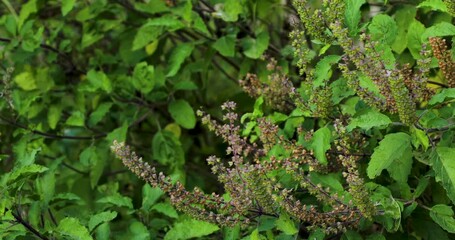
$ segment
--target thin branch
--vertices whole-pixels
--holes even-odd
[[[17,212],[11,211],[12,216],[15,218],[15,221],[22,225],[33,234],[40,239],[44,240],[48,240],[50,239],[43,235],[37,230],[29,223],[23,219],[19,212]],[[6,208],[5,210],[8,211],[10,210]]]

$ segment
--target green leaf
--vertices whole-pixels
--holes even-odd
[[[365,0],[347,0],[345,1],[346,5],[344,18],[345,16],[345,22],[348,27],[350,36],[355,36],[358,32],[358,25],[361,19],[361,13],[360,8],[365,2]]]
[[[279,219],[275,221],[276,227],[277,229],[281,231],[287,235],[293,235],[297,234],[299,230],[296,227],[294,222],[288,215],[283,212],[280,215]]]
[[[168,110],[171,115],[171,116],[175,121],[177,123],[184,128],[189,129],[191,129],[195,127],[196,123],[196,117],[193,109],[192,109],[190,104],[185,100],[180,99],[175,101],[171,102],[168,107]]]
[[[117,140],[119,142],[125,142],[127,134],[128,128],[129,127],[127,122],[124,122],[121,127],[118,128],[114,130],[106,136],[106,139],[109,143],[110,144],[115,140]]]
[[[18,180],[22,178],[26,178],[33,175],[44,172],[48,170],[49,169],[45,167],[40,165],[35,164],[31,164],[31,165],[24,166],[13,170],[11,174],[9,176],[7,182],[7,184],[11,184]]]
[[[397,23],[398,29],[398,33],[396,38],[392,46],[393,51],[400,54],[406,49],[407,45],[406,37],[408,32],[409,27],[412,22],[410,19],[414,19],[416,15],[417,9],[413,6],[404,6],[398,10],[395,14],[395,19]]]
[[[421,41],[424,42],[428,41],[429,37],[437,37],[454,36],[455,34],[455,26],[452,24],[448,22],[441,22],[439,23],[434,25],[426,29],[424,33],[421,36]]]
[[[158,203],[152,207],[152,210],[154,210],[167,216],[173,218],[178,218],[178,214],[176,210],[175,210],[171,204],[167,203]]]
[[[107,212],[102,212],[91,216],[89,221],[88,224],[89,229],[91,232],[94,228],[103,223],[111,221],[115,218],[117,217],[117,212],[113,211],[105,211]]]
[[[429,102],[428,103],[428,104],[433,105],[444,102],[447,98],[451,99],[455,98],[455,88],[447,88],[445,89],[444,89],[439,93],[433,96]]]
[[[358,127],[367,131],[374,127],[377,127],[381,129],[385,128],[392,122],[389,117],[379,112],[372,109],[368,109],[359,115],[352,118],[347,128],[348,131],[351,131],[357,127]]]
[[[37,89],[36,80],[32,72],[28,71],[24,71],[26,72],[23,72],[14,77],[14,82],[22,89],[26,91],[30,91],[36,89]]]
[[[331,132],[329,128],[327,127],[323,127],[319,129],[314,133],[312,141],[311,146],[314,152],[314,154],[319,162],[325,165],[328,163],[327,158],[325,154],[328,149],[330,149]]]
[[[425,0],[425,1],[420,3],[417,7],[418,8],[428,7],[435,11],[448,12],[448,10],[446,4],[441,0]]]
[[[128,197],[120,195],[119,193],[115,193],[114,195],[104,197],[96,201],[99,203],[107,203],[111,204],[115,206],[122,207],[126,207],[129,209],[133,209],[132,199]]]
[[[49,127],[52,129],[55,129],[61,117],[62,109],[60,106],[53,105],[49,108],[48,113],[48,115],[47,115]]]
[[[398,181],[402,181],[407,178],[407,176],[410,172],[410,168],[412,164],[412,160],[410,140],[411,140],[410,136],[405,133],[401,132],[399,133],[394,133],[386,135],[383,140],[379,144],[379,146],[375,148],[374,152],[368,165],[367,172],[369,178],[372,179],[376,177],[381,174],[382,170],[388,168],[388,170],[391,174],[394,179]],[[398,169],[395,164],[400,164],[400,168],[404,169]]]
[[[308,238],[310,240],[324,240],[326,235],[323,229],[319,228],[315,229],[317,230],[313,230]]]
[[[89,119],[89,124],[93,126],[99,123],[103,118],[109,111],[113,104],[114,103],[109,102],[105,102],[101,104],[100,104],[95,111],[90,114]]]
[[[144,47],[150,43],[158,39],[159,36],[164,33],[164,28],[160,26],[148,25],[150,24],[146,23],[138,29],[138,31],[135,36],[133,41],[132,48],[133,51],[140,49]]]
[[[325,81],[330,79],[332,75],[332,65],[338,63],[338,62],[341,58],[341,56],[335,55],[328,55],[318,62],[315,68],[315,78],[313,82],[313,87],[318,87],[323,86],[327,83]]]
[[[65,16],[73,9],[76,2],[76,0],[62,0],[62,4],[61,9],[62,15]]]
[[[455,202],[455,161],[453,161],[455,154],[455,148],[442,147],[438,147],[436,150],[437,156],[432,158],[431,157],[431,162],[433,170],[434,170],[435,174],[436,181],[440,182],[446,191],[448,196],[454,204]]]
[[[129,229],[131,233],[132,233],[130,238],[128,239],[137,240],[147,240],[151,239],[150,236],[150,234],[146,226],[140,222],[139,221],[135,221],[130,225]]]
[[[134,88],[144,94],[147,94],[153,90],[155,84],[154,77],[154,67],[150,65],[149,65],[145,62],[141,62],[136,65],[134,69],[133,76],[133,84]]]
[[[257,59],[260,58],[268,47],[270,38],[268,32],[266,31],[262,31],[262,32],[258,34],[256,39],[254,39],[250,37],[245,38],[243,42],[243,44],[244,54],[248,57],[253,59]]]
[[[170,164],[175,166],[180,165],[184,163],[184,153],[180,142],[173,133],[165,130],[157,133],[154,135],[152,142],[153,158],[162,164],[168,165]]]
[[[180,90],[197,90],[198,88],[198,86],[193,82],[189,80],[184,80],[176,83],[173,88],[175,91]]]
[[[422,48],[423,40],[422,42],[421,37],[425,31],[425,26],[420,22],[414,19],[410,25],[406,36],[407,43],[407,47],[415,59],[421,59],[420,52]]]
[[[90,84],[98,89],[101,89],[107,92],[107,93],[111,93],[112,91],[112,85],[110,80],[106,74],[104,72],[100,71],[96,71],[92,69],[87,73],[87,79],[90,83]]]
[[[221,14],[222,19],[227,22],[236,22],[238,19],[238,15],[242,13],[243,11],[242,1],[240,0],[226,0],[224,4],[224,10]]]
[[[85,240],[92,240],[93,238],[91,237],[89,232],[86,227],[81,224],[78,219],[69,217],[66,217],[59,222],[58,227],[54,230],[57,232],[72,239]]]
[[[188,219],[181,222],[176,223],[166,234],[164,238],[166,240],[181,240],[200,237],[206,236],[211,234],[219,230],[219,227],[213,224],[203,221],[192,219]]]
[[[22,26],[27,19],[30,15],[37,12],[37,1],[35,0],[31,0],[29,1],[28,1],[24,4],[22,4],[18,20],[18,29],[21,30]]]
[[[341,239],[344,240],[363,240],[362,236],[358,233],[357,232],[352,230],[348,230],[348,231],[344,233]]]
[[[442,204],[438,204],[438,205],[433,206],[430,211],[430,217],[440,226],[445,230],[451,233],[455,233],[455,224],[454,213],[452,209],[452,207]]]
[[[194,44],[185,43],[184,44],[180,44],[176,47],[174,49],[171,54],[169,61],[169,66],[168,70],[167,77],[171,77],[175,76],[180,69],[182,64],[185,60],[187,58],[190,56],[194,48]]]
[[[91,166],[95,164],[99,158],[96,150],[97,150],[96,146],[90,146],[82,151],[79,156],[79,160],[82,165],[85,166]]]
[[[155,203],[164,193],[160,188],[156,187],[157,188],[153,188],[147,183],[143,185],[142,192],[142,205],[141,209],[146,210],[144,211],[149,211],[151,208]]]
[[[85,117],[83,113],[79,111],[74,111],[70,117],[69,117],[65,123],[66,125],[73,126],[81,127],[85,126]]]
[[[235,53],[235,43],[236,39],[235,35],[226,35],[228,36],[224,36],[218,39],[212,46],[215,49],[222,55],[228,57],[234,57]]]
[[[55,183],[56,181],[54,172],[50,171],[49,171],[41,177],[36,180],[36,190],[44,204],[47,206],[47,205],[53,197],[55,192]]]
[[[377,40],[388,45],[390,45],[394,42],[397,35],[398,29],[397,25],[395,21],[392,17],[382,14],[381,14],[374,16],[371,23],[368,27],[369,30],[372,38],[372,40]]]

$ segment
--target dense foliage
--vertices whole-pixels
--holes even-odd
[[[380,0],[298,0],[294,1],[268,0],[156,0],[20,1],[2,0],[0,31],[1,66],[0,137],[0,239],[174,239],[204,238],[209,239],[452,239],[455,235],[454,205],[455,201],[455,49],[454,2],[449,0],[384,1]]]

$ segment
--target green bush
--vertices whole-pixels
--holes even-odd
[[[403,1],[328,0],[324,1],[234,0],[166,1],[162,0],[20,1],[4,0],[0,21],[1,65],[3,71],[1,113],[0,237],[7,239],[117,239],[187,239],[191,238],[224,239],[451,239],[455,230],[453,207],[455,200],[455,143],[454,136],[455,96],[454,3],[441,0]]]

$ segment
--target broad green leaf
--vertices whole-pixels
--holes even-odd
[[[128,239],[137,240],[147,240],[151,239],[150,236],[150,234],[146,226],[144,226],[144,224],[138,221],[134,221],[130,226],[129,229],[131,233],[131,237]]]
[[[314,154],[319,162],[325,165],[328,163],[326,155],[325,155],[327,150],[330,149],[331,132],[329,128],[327,127],[323,127],[319,129],[314,133],[312,141],[311,146],[314,152]]]
[[[90,146],[82,151],[79,156],[79,160],[82,165],[85,166],[90,166],[94,165],[98,161],[99,157],[98,158],[97,150],[96,146]]]
[[[267,31],[263,31],[257,35],[256,39],[250,38],[252,37],[246,37],[248,38],[244,39],[243,44],[244,54],[248,57],[253,59],[257,59],[260,58],[268,47],[270,38],[268,33]]]
[[[99,89],[101,89],[107,92],[107,93],[111,93],[112,91],[112,86],[111,81],[105,73],[101,71],[97,71],[92,69],[87,73],[87,79],[90,83],[93,86]]]
[[[455,202],[455,161],[453,161],[455,154],[455,148],[441,147],[436,148],[437,156],[430,159],[433,161],[431,162],[433,170],[434,170],[435,174],[436,181],[440,182],[446,191],[447,192],[447,196],[451,199],[454,204]]]
[[[312,231],[309,237],[307,238],[310,240],[324,240],[326,235],[323,229],[319,228],[315,229],[317,230]]]
[[[176,166],[180,165],[184,163],[184,153],[180,142],[173,133],[165,130],[157,133],[154,135],[152,142],[153,158],[162,164],[167,165],[172,165]]]
[[[322,174],[312,171],[314,172],[310,172],[310,177],[311,181],[315,184],[321,184],[324,188],[328,187],[332,190],[340,192],[344,191],[344,188],[336,174]]]
[[[89,124],[93,126],[99,123],[103,118],[109,111],[113,104],[114,103],[108,102],[104,102],[97,107],[95,111],[90,114],[89,119]]]
[[[193,14],[192,18],[194,19],[193,24],[193,28],[204,34],[209,36],[211,35],[204,21],[200,15],[195,12],[193,12]]]
[[[145,62],[141,62],[135,66],[132,79],[133,79],[133,84],[134,88],[144,94],[147,94],[153,90],[155,84],[154,77],[154,67],[151,65],[149,65]]]
[[[422,48],[423,40],[422,42],[421,37],[425,31],[425,26],[420,22],[414,19],[410,25],[406,36],[407,43],[407,47],[415,59],[421,59],[420,52]]]
[[[96,201],[99,203],[107,203],[111,204],[115,206],[122,207],[126,207],[129,209],[133,209],[132,199],[128,197],[120,195],[121,194],[117,193],[110,196],[106,196]]]
[[[235,35],[228,35],[220,38],[212,45],[214,49],[216,49],[221,55],[229,57],[234,57],[235,53],[235,43],[236,39]]]
[[[365,239],[368,240],[386,240],[386,239],[382,233],[374,233],[370,235]]]
[[[389,117],[379,112],[372,109],[368,109],[368,110],[359,115],[352,118],[347,128],[348,131],[351,131],[357,127],[367,131],[374,127],[378,127],[378,128],[382,129],[386,127],[392,122]]]
[[[169,11],[169,8],[167,7],[166,2],[164,2],[161,0],[150,0],[145,3],[139,2],[134,2],[134,8],[139,11],[146,12],[152,14],[154,14]]]
[[[175,121],[177,123],[184,128],[189,129],[191,129],[195,127],[196,123],[196,117],[194,111],[189,103],[185,100],[180,99],[175,101],[171,102],[168,107],[168,110],[171,115],[171,116]]]
[[[114,130],[106,136],[106,139],[109,143],[110,144],[115,140],[117,140],[119,142],[125,142],[127,136],[128,128],[129,127],[127,122],[124,122],[120,127]]]
[[[379,146],[375,148],[374,152],[368,165],[367,172],[369,178],[372,179],[376,177],[381,174],[382,170],[388,168],[388,170],[394,179],[398,181],[402,181],[403,179],[407,179],[407,176],[410,172],[410,168],[412,164],[411,146],[410,140],[411,140],[410,136],[403,132],[387,134],[379,144]],[[403,169],[398,169],[397,164]]]
[[[411,127],[411,134],[413,146],[415,146],[415,148],[417,148],[421,145],[422,145],[424,150],[426,151],[430,145],[430,142],[428,137],[424,131],[415,127]]]
[[[167,203],[158,203],[152,207],[152,210],[154,210],[167,216],[173,218],[178,218],[178,214],[176,210],[175,210],[171,204]]]
[[[37,0],[32,0],[28,1],[24,4],[21,5],[21,8],[18,20],[18,29],[21,30],[22,26],[31,14],[36,13],[38,9],[37,8]]]
[[[32,72],[30,71],[26,71],[19,74],[14,77],[14,82],[22,89],[26,91],[30,91],[35,89],[37,88],[36,81],[36,80]]]
[[[444,89],[439,93],[433,96],[429,102],[428,103],[428,104],[433,105],[444,102],[447,98],[451,99],[455,98],[455,88],[447,88],[445,89]]]
[[[45,167],[40,165],[35,164],[31,164],[31,165],[24,166],[13,170],[9,176],[8,179],[7,184],[11,184],[21,178],[25,178],[36,174],[44,172],[48,170],[49,169]]]
[[[91,232],[94,228],[103,223],[108,222],[112,220],[117,217],[117,212],[113,211],[105,211],[107,212],[102,212],[91,216],[89,221],[88,224],[89,229]]]
[[[219,230],[219,227],[213,224],[203,221],[192,219],[188,219],[181,222],[176,223],[166,234],[164,238],[166,240],[181,240],[200,237],[206,236],[211,234]]]
[[[79,111],[74,111],[70,117],[69,117],[65,123],[66,125],[73,126],[81,127],[85,126],[85,117],[83,113]]]
[[[143,185],[142,192],[142,205],[141,209],[142,209],[146,211],[150,211],[151,208],[155,203],[164,193],[160,188],[156,187],[157,188],[153,188],[147,183]]]
[[[60,219],[58,226],[55,230],[57,232],[64,236],[66,236],[70,238],[70,239],[87,240],[92,240],[93,238],[91,237],[89,232],[86,227],[81,224],[78,219],[70,217],[67,217],[61,220]]]
[[[411,23],[410,19],[414,19],[416,15],[417,9],[413,6],[405,6],[401,8],[395,13],[395,19],[397,23],[398,29],[398,33],[396,38],[394,42],[391,47],[392,47],[393,51],[400,54],[406,49],[407,45],[406,37],[407,35],[408,29]]]
[[[455,26],[452,24],[448,22],[441,22],[439,23],[434,25],[426,29],[424,33],[421,36],[421,41],[425,42],[428,41],[429,37],[437,37],[454,36],[455,34]]]
[[[430,217],[440,226],[445,230],[451,233],[455,233],[455,224],[454,213],[451,206],[446,205],[442,204],[438,204],[438,205],[433,206],[430,211]]]
[[[413,198],[416,199],[423,193],[429,184],[429,177],[425,176],[420,178],[417,186],[413,193]]]
[[[346,0],[345,3],[346,3],[345,12],[344,19],[345,17],[345,22],[348,27],[349,31],[349,35],[352,36],[356,35],[358,32],[358,25],[361,19],[361,13],[360,8],[365,2],[365,0]]]
[[[146,23],[138,29],[138,31],[135,36],[133,42],[132,47],[132,51],[140,49],[144,47],[150,43],[158,39],[158,38],[164,31],[164,27],[160,26],[148,25],[150,24]]]
[[[95,151],[96,149],[93,150],[90,161],[92,161],[91,165],[90,174],[90,184],[93,190],[96,187],[99,180],[101,176],[102,175],[106,164],[107,158],[106,154],[101,156],[99,151]]]
[[[276,227],[277,229],[281,231],[287,235],[293,235],[297,234],[299,230],[297,228],[295,225],[294,221],[286,214],[283,211],[280,215],[279,219],[275,221]]]
[[[61,9],[62,15],[65,16],[73,9],[76,2],[76,0],[62,0],[62,4]]]
[[[48,171],[48,172],[36,180],[36,190],[40,197],[46,207],[54,195],[55,191],[55,181],[56,183],[55,175],[53,171]]]
[[[381,14],[374,16],[371,23],[368,27],[370,33],[372,38],[372,40],[377,40],[388,45],[390,45],[394,42],[398,32],[398,28],[396,23],[394,19],[391,17],[387,15]]]
[[[41,27],[35,32],[31,30],[30,31],[26,31],[26,33],[21,33],[21,35],[24,35],[23,40],[21,44],[22,49],[28,52],[34,52],[40,45],[42,41],[44,29],[44,27]],[[30,21],[25,24],[23,29],[25,29],[25,27]]]
[[[197,90],[198,88],[198,86],[193,82],[189,80],[184,80],[176,83],[173,88],[175,91],[180,90]]]
[[[182,64],[185,60],[187,58],[191,55],[194,48],[194,45],[189,43],[183,43],[185,44],[180,44],[175,47],[171,54],[169,61],[169,65],[168,70],[167,77],[171,77],[175,76],[180,69]]]
[[[221,16],[224,21],[231,22],[236,22],[238,19],[238,15],[242,13],[243,11],[242,1],[240,0],[226,0],[224,4],[224,10],[221,14]]]
[[[348,231],[344,233],[341,239],[344,240],[363,240],[362,236],[357,232],[352,230],[348,230]]]
[[[327,83],[325,81],[330,79],[332,75],[332,71],[331,69],[333,64],[336,64],[341,58],[341,56],[335,55],[328,55],[318,62],[315,68],[315,78],[313,82],[313,87],[318,87],[323,86]]]
[[[417,7],[418,8],[428,7],[432,9],[432,10],[444,12],[448,12],[448,10],[446,4],[441,0],[425,0],[425,1],[420,3]]]

